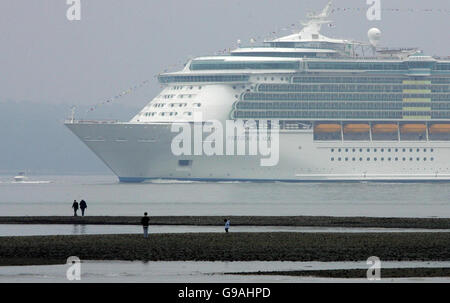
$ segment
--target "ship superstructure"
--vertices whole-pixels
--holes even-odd
[[[380,49],[374,44],[325,37],[320,33],[321,25],[330,23],[331,1],[320,14],[311,15],[300,32],[256,45],[236,48],[229,55],[201,57],[190,60],[182,71],[159,74],[158,80],[165,88],[129,122],[67,121],[66,125],[124,182],[139,182],[151,179],[228,180],[332,181],[435,181],[450,180],[450,60],[426,56],[415,49]],[[266,167],[260,165],[260,157],[256,155],[227,156],[184,155],[176,156],[170,151],[175,135],[171,130],[172,123],[195,123],[195,114],[201,113],[204,120],[213,119],[224,123],[228,120],[257,120],[259,127],[277,121],[279,136],[279,161],[277,165]]]

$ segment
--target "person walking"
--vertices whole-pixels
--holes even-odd
[[[77,216],[77,212],[79,207],[79,204],[78,203],[75,199],[72,205],[72,207],[74,211],[74,216]]]
[[[79,203],[82,214],[82,216],[84,216],[85,210],[87,207],[87,203],[83,200],[81,200],[80,203]]]
[[[148,238],[148,233],[149,221],[150,217],[149,219],[148,215],[146,211],[144,214],[144,217],[142,217],[141,222],[141,223],[143,227],[144,238]]]
[[[228,233],[230,226],[230,220],[228,219],[224,219],[225,225],[225,232]]]

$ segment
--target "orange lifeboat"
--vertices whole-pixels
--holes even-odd
[[[369,124],[348,124],[344,126],[344,132],[347,133],[363,133],[368,132],[370,131],[370,127]]]
[[[401,132],[404,133],[421,133],[425,132],[427,127],[426,126],[425,124],[405,124],[401,126]]]
[[[339,124],[319,124],[315,126],[314,130],[315,132],[324,133],[331,133],[340,132],[341,130],[341,125]]]
[[[398,125],[396,124],[375,124],[373,127],[373,133],[390,133],[397,132],[398,130]]]
[[[430,132],[431,134],[436,133],[450,133],[450,124],[433,124],[430,128]]]

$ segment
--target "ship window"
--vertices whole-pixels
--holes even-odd
[[[339,147],[338,152],[341,152],[341,149]]]
[[[406,161],[406,158],[404,157],[403,156],[402,161]]]
[[[381,152],[384,152],[384,148],[383,149],[382,147]]]
[[[408,150],[411,152],[414,150],[411,148]]]
[[[363,161],[363,158],[361,157],[360,156],[359,161]]]
[[[391,152],[391,149],[389,147],[388,152]]]
[[[361,147],[359,150],[361,153],[363,151]]]
[[[332,147],[331,152],[334,152],[334,149]]]
[[[354,152],[357,150],[354,148],[351,150]]]
[[[430,152],[434,152],[434,149],[432,148],[431,147]]]
[[[413,158],[411,157],[408,159],[411,161],[413,161]]]
[[[389,157],[388,160],[389,161],[391,161],[393,159]]]
[[[346,147],[345,152],[348,152],[348,148],[347,149]]]
[[[352,161],[355,161],[357,159],[354,157],[353,156]]]
[[[404,148],[401,150],[404,152],[406,152],[406,149]]]
[[[367,152],[370,152],[370,149],[368,147]]]
[[[398,152],[398,149],[396,147],[395,152]]]
[[[427,158],[425,157],[422,159],[425,161],[427,161]]]
[[[395,161],[398,161],[398,157],[397,158],[396,156]]]
[[[422,151],[427,152],[427,149],[426,148]]]
[[[375,156],[374,161],[377,161],[377,158]]]
[[[434,161],[434,158],[432,157],[429,159],[432,161]]]
[[[345,161],[348,161],[348,158],[346,156]]]
[[[179,160],[178,162],[178,166],[185,167],[193,166],[192,165],[192,160]]]
[[[384,158],[382,156],[381,161],[384,161]]]
[[[420,152],[420,150],[421,149],[417,148],[417,152]]]
[[[420,161],[420,158],[418,157],[415,159],[418,161]]]
[[[334,161],[334,158],[332,156],[331,161]]]
[[[338,161],[341,161],[342,160],[340,156],[338,159]]]

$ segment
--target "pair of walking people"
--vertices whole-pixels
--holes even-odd
[[[82,216],[84,216],[86,208],[87,208],[87,203],[83,200],[79,201],[81,202],[79,204],[75,199],[72,205],[72,207],[74,211],[74,216],[77,216],[77,212],[80,207],[82,214]]]

